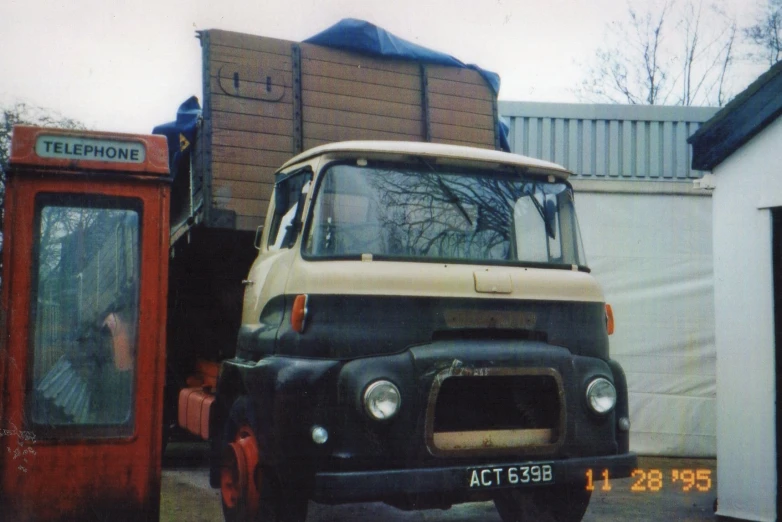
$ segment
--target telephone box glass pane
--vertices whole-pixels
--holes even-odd
[[[30,407],[37,434],[45,436],[126,436],[133,433],[134,384],[137,360],[140,207],[134,201],[82,196],[74,197],[39,195],[37,199],[31,321],[32,388]]]

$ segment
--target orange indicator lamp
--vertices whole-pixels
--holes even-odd
[[[306,325],[306,318],[308,310],[307,308],[308,296],[305,294],[296,295],[291,312],[291,321],[292,329],[297,332],[302,333]]]

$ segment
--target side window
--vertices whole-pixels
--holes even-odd
[[[516,248],[518,260],[522,261],[546,263],[559,260],[562,256],[559,229],[559,214],[557,210],[557,201],[554,195],[535,194],[525,196],[517,200],[514,207],[514,225],[516,237]],[[548,215],[548,226],[545,219],[542,214]]]
[[[303,173],[289,177],[277,183],[274,190],[275,209],[272,219],[268,242],[268,249],[273,251],[289,247],[296,238],[301,224],[301,212],[300,205],[308,192],[310,185],[311,173],[309,169]]]
[[[278,226],[270,235],[270,239],[269,250],[278,250],[281,248],[286,235],[286,232],[292,224],[298,208],[298,202],[288,209],[282,217],[277,220]]]
[[[32,390],[28,402],[33,423],[39,428],[56,430],[56,436],[127,436],[133,433],[134,384],[136,375],[138,318],[140,205],[133,200],[121,200],[81,196],[39,195],[36,201],[36,233],[34,277],[31,299],[31,364]]]

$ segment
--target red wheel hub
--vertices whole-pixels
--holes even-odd
[[[261,478],[258,466],[259,456],[257,441],[252,429],[246,425],[242,425],[238,430],[232,442],[228,444],[223,455],[223,465],[221,471],[221,492],[224,505],[228,508],[244,512],[246,518],[252,520],[258,512],[260,497],[258,487]]]

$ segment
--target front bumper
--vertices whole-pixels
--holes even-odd
[[[473,491],[469,486],[470,471],[476,467],[472,466],[432,467],[395,470],[384,470],[316,473],[314,482],[313,501],[325,503],[360,502],[381,500],[400,496],[436,494],[468,495],[477,491],[485,491],[492,488],[483,488]],[[599,477],[606,469],[610,478],[629,477],[637,466],[637,457],[634,452],[618,455],[575,458],[551,461],[547,460],[522,462],[516,461],[493,462],[479,467],[484,468],[524,465],[546,464],[551,466],[556,484],[583,484],[586,488],[586,473],[591,469],[595,477]]]

